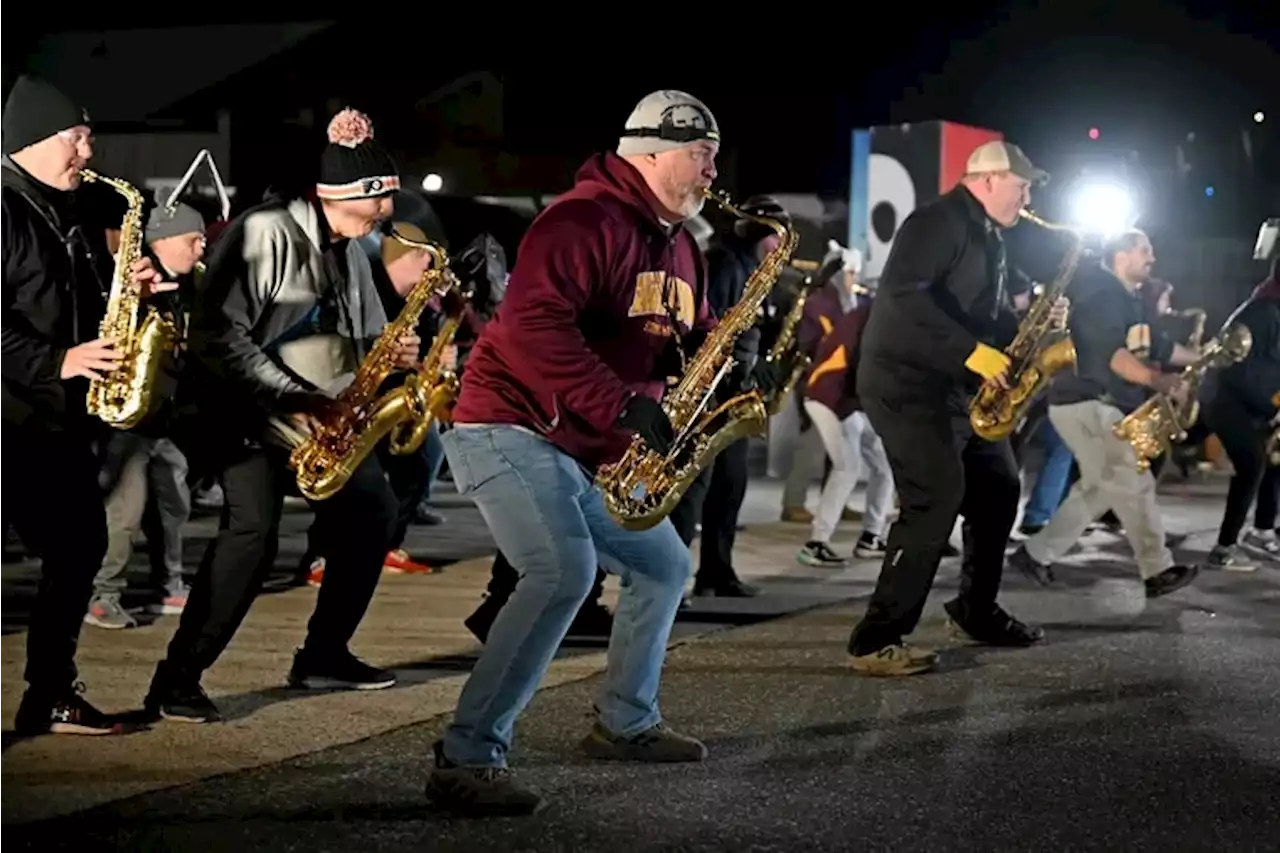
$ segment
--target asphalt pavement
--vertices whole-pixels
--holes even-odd
[[[763,622],[687,637],[669,653],[662,707],[670,725],[706,739],[710,759],[698,765],[639,766],[593,762],[577,753],[576,742],[587,731],[598,672],[540,691],[518,726],[512,768],[552,801],[546,810],[529,818],[459,819],[434,813],[422,797],[430,747],[448,717],[440,715],[363,740],[110,803],[50,820],[6,826],[5,839],[26,849],[564,851],[1076,851],[1272,851],[1280,846],[1280,569],[1269,563],[1252,573],[1204,572],[1194,586],[1162,600],[1146,601],[1122,542],[1095,537],[1058,572],[1063,588],[1043,591],[1018,576],[1007,578],[1003,602],[1016,616],[1045,625],[1046,642],[1029,650],[995,650],[961,645],[944,637],[939,606],[956,586],[956,570],[944,567],[916,641],[945,651],[941,671],[908,679],[865,679],[849,671],[843,645],[863,605],[870,575],[848,588],[850,598]],[[1209,492],[1182,498],[1175,515],[1193,540],[1179,556],[1201,557],[1221,503]]]

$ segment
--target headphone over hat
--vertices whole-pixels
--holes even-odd
[[[769,195],[757,195],[749,198],[738,207],[744,212],[777,220],[788,226],[792,223],[791,216],[775,198]],[[733,229],[734,234],[741,239],[754,242],[774,233],[770,228],[748,219],[739,219],[734,222]]]

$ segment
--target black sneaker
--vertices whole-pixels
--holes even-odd
[[[854,553],[855,557],[864,559],[881,558],[886,554],[887,544],[885,540],[868,532],[864,532],[860,537],[855,546]]]
[[[1026,576],[1042,586],[1049,586],[1056,582],[1056,578],[1050,565],[1042,563],[1036,560],[1029,554],[1024,546],[1019,546],[1007,559],[1008,563]]]
[[[451,762],[444,755],[441,741],[437,741],[433,746],[435,758],[434,767],[425,786],[425,793],[428,800],[439,809],[467,816],[519,816],[533,814],[545,806],[546,802],[540,795],[520,785],[507,767],[464,767]]]
[[[493,623],[505,603],[505,599],[498,599],[491,594],[487,594],[475,611],[464,620],[464,626],[483,644],[486,640]]]
[[[375,690],[389,688],[396,684],[397,678],[392,672],[371,666],[361,661],[345,649],[331,654],[318,654],[303,648],[295,653],[294,662],[288,676],[288,685],[297,688]]]
[[[158,673],[144,702],[145,710],[150,718],[192,723],[212,723],[221,719],[217,708],[204,691],[198,682],[185,679],[163,680]]]
[[[948,628],[951,634],[959,639],[986,645],[1002,647],[1027,647],[1042,641],[1045,635],[1042,628],[1025,624],[1010,615],[997,605],[989,614],[976,618],[964,605],[960,599],[953,599],[945,604],[944,608],[948,614]]]
[[[1018,527],[1018,532],[1025,537],[1031,537],[1043,530],[1046,525],[1045,523],[1029,522],[1024,522]]]
[[[695,579],[693,594],[697,596],[706,596],[740,598],[755,597],[758,593],[758,589],[741,581],[735,576],[708,582]]]
[[[58,698],[51,699],[47,696],[28,690],[24,696],[15,718],[15,734],[22,737],[29,737],[47,734],[68,734],[97,736],[123,734],[130,730],[122,720],[100,712],[79,695],[84,691],[83,683],[76,683]]]
[[[1215,545],[1208,556],[1208,563],[1211,567],[1233,571],[1244,572],[1256,571],[1258,567],[1257,562],[1246,559],[1237,546]]]
[[[1198,567],[1193,565],[1176,565],[1145,581],[1146,594],[1147,598],[1157,598],[1179,590],[1192,582],[1198,574]]]

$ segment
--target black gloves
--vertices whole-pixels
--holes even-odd
[[[756,361],[751,371],[750,376],[753,386],[766,395],[774,394],[781,386],[784,381],[779,366],[763,357],[759,357]]]
[[[660,403],[652,398],[637,394],[628,400],[618,418],[619,425],[638,434],[649,448],[658,453],[665,454],[672,446],[674,439],[674,430]]]

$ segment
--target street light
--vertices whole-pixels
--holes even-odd
[[[422,185],[423,189],[427,192],[439,192],[443,186],[443,177],[436,173],[430,173],[423,178]]]
[[[1265,114],[1261,111],[1256,111],[1253,115],[1253,120],[1257,123],[1263,123],[1265,119]]]
[[[1071,204],[1073,224],[1085,232],[1106,237],[1117,234],[1132,226],[1136,218],[1133,212],[1134,206],[1131,194],[1127,188],[1117,182],[1092,182],[1081,186],[1074,191]]]

